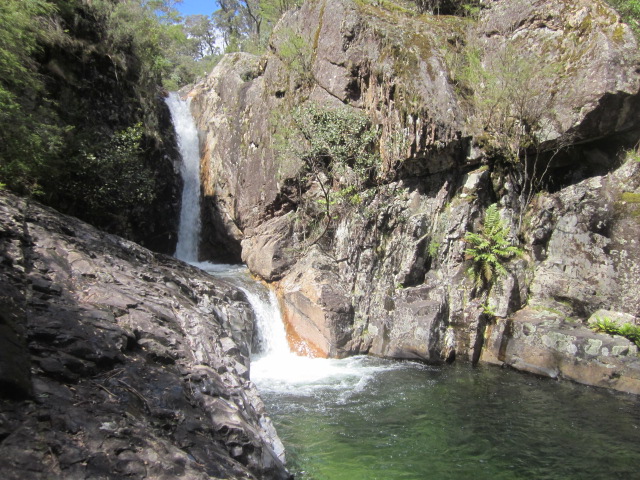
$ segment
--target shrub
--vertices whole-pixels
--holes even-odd
[[[309,224],[324,220],[324,229],[311,244],[316,243],[326,233],[333,218],[339,209],[355,208],[364,202],[363,191],[373,182],[379,162],[376,147],[379,132],[371,124],[365,113],[352,107],[323,107],[310,102],[294,110],[290,129],[286,129],[279,150],[281,162],[286,163],[286,156],[302,162],[299,175],[302,183],[314,183],[320,188],[321,198],[311,203],[303,202],[299,214],[311,216]],[[314,209],[319,204],[320,210]]]
[[[96,145],[84,145],[77,156],[71,159],[66,168],[66,174],[59,178],[61,190],[58,195],[66,198],[68,203],[73,203],[72,212],[80,217],[89,219],[98,226],[118,231],[126,231],[127,216],[133,216],[137,212],[146,208],[152,203],[155,197],[155,173],[144,163],[144,152],[141,146],[143,135],[143,128],[140,123],[115,133],[112,137]]]
[[[0,181],[9,188],[20,193],[34,193],[40,188],[39,180],[48,161],[59,152],[63,129],[57,126],[58,122],[51,108],[52,102],[42,96],[45,88],[42,76],[38,72],[38,65],[34,58],[41,50],[40,42],[44,34],[41,22],[42,17],[53,14],[55,10],[52,5],[44,0],[19,1],[15,0],[3,0],[0,4]]]

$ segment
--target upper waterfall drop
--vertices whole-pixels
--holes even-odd
[[[190,100],[182,100],[177,93],[171,92],[167,98],[166,103],[170,111],[173,124],[176,132],[179,150],[182,158],[181,171],[183,186],[179,227],[175,257],[181,260],[189,262],[197,262],[201,227],[200,210],[200,158],[198,133],[190,109]]]

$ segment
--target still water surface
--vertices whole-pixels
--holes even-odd
[[[436,367],[361,357],[333,362],[334,368],[343,372],[309,382],[286,382],[266,377],[257,379],[259,389],[288,453],[288,463],[296,478],[322,480],[399,479],[640,479],[640,404],[635,397],[532,376],[490,366],[473,367],[462,365]]]

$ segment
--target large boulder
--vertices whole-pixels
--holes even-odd
[[[542,131],[537,135],[547,148],[592,141],[617,133],[625,132],[638,126],[637,112],[640,107],[640,85],[638,47],[632,31],[606,2],[587,0],[570,1],[564,0],[504,0],[491,3],[490,7],[482,12],[478,26],[474,32],[486,56],[523,53],[533,59],[542,59],[541,68],[550,67],[545,77],[538,80],[547,84],[549,101],[541,115]],[[531,92],[521,92],[524,103]]]
[[[334,260],[323,254],[317,249],[313,249],[291,269],[278,285],[285,324],[293,341],[294,350],[314,356],[327,357],[343,357],[352,352],[347,345],[351,337],[353,318],[353,308],[348,294],[337,273]]]
[[[580,320],[568,318],[555,309],[539,307],[522,309],[510,319],[500,320],[488,327],[486,334],[486,345],[482,352],[481,360],[488,363],[500,365],[507,365],[516,369],[556,379],[567,379],[588,385],[609,388],[629,393],[640,394],[640,360],[638,356],[638,348],[634,343],[623,337],[594,332],[586,327]]]
[[[0,197],[0,277],[3,307],[0,327],[3,331],[0,371],[1,394],[0,451],[4,478],[160,478],[287,478],[282,446],[249,377],[248,347],[253,329],[253,316],[243,294],[235,288],[173,258],[155,254],[129,241],[101,232],[74,218],[63,216],[38,204],[3,193]]]
[[[599,309],[627,312],[633,315],[640,315],[640,287],[637,281],[640,270],[640,224],[637,217],[638,190],[640,186],[640,163],[631,160],[610,175],[594,177],[567,188],[553,195],[540,195],[532,207],[527,222],[527,238],[538,261],[533,281],[530,288],[532,300],[540,302],[550,299],[568,304],[576,315],[587,318]]]

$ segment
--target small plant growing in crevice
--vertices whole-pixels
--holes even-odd
[[[633,342],[636,346],[640,347],[640,327],[629,323],[626,323],[621,326],[617,324],[614,320],[608,317],[597,317],[595,321],[590,328],[595,331],[612,335],[617,335],[622,336]]]
[[[474,281],[477,287],[490,289],[497,276],[507,274],[504,264],[511,258],[522,255],[523,251],[509,240],[509,230],[501,218],[496,204],[492,204],[486,211],[483,223],[480,232],[466,232],[465,241],[470,245],[465,251],[466,256],[472,263],[467,272]]]

